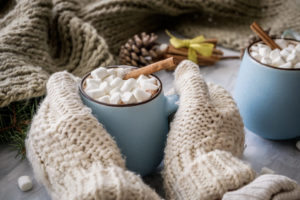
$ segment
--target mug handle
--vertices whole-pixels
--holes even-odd
[[[178,107],[178,104],[175,103],[179,100],[179,95],[175,94],[173,95],[171,95],[165,96],[166,102],[166,112],[167,116],[168,116],[177,111]]]

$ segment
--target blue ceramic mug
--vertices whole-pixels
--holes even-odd
[[[149,174],[155,170],[162,160],[168,131],[169,131],[168,116],[176,111],[179,106],[175,103],[178,99],[177,95],[164,96],[162,89],[162,84],[159,78],[153,75],[157,79],[160,84],[158,91],[151,99],[140,103],[120,105],[109,104],[103,103],[93,99],[86,94],[83,89],[84,80],[91,74],[89,72],[82,80],[80,86],[80,94],[84,104],[92,109],[92,112],[97,119],[101,122],[107,131],[112,135],[126,160],[126,165],[128,169],[138,173],[143,176]],[[122,67],[129,67],[127,66],[119,66]]]
[[[300,136],[300,69],[288,69],[278,68],[264,64],[254,59],[250,54],[250,48],[254,43],[245,50],[235,88],[234,95],[246,128],[264,138],[277,140],[294,138]]]

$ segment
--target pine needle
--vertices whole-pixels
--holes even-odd
[[[25,145],[25,141],[27,132],[31,122],[32,118],[36,111],[39,104],[43,97],[39,97],[24,101],[16,102],[12,103],[8,106],[0,109],[0,144],[6,144],[10,145],[13,149],[17,151],[16,157],[21,156],[21,158],[24,158],[26,154]]]

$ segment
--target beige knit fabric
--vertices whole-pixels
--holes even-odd
[[[207,200],[220,199],[225,192],[236,189],[251,181],[255,175],[251,168],[235,157],[242,154],[244,147],[244,141],[243,124],[236,105],[231,97],[224,89],[219,86],[212,84],[208,87],[201,76],[198,66],[190,61],[182,61],[175,71],[175,83],[177,90],[180,95],[180,105],[170,126],[165,152],[164,167],[163,175],[165,188],[168,199],[184,199]]]
[[[222,200],[300,200],[300,186],[296,182],[292,180],[287,177],[279,175],[262,175],[256,179],[251,183],[236,191],[228,192],[223,196]]]
[[[251,33],[248,25],[254,20],[258,21],[263,27],[271,27],[271,33],[280,33],[288,27],[300,32],[300,7],[295,0],[269,0],[263,1],[255,0],[152,0],[63,0],[4,0],[0,4],[0,108],[14,101],[22,100],[45,94],[45,84],[50,74],[57,71],[66,70],[80,77],[98,66],[105,66],[115,63],[112,54],[117,55],[120,45],[136,33],[143,31],[151,31],[157,28],[166,28],[175,29],[188,37],[203,34],[208,37],[218,37],[220,45],[236,49],[241,47]]]
[[[121,200],[136,199],[150,200],[161,199],[151,188],[144,184],[140,177],[126,170],[124,161],[115,142],[92,114],[90,109],[83,105],[78,93],[78,79],[69,73],[65,72],[60,72],[52,75],[47,84],[47,95],[34,118],[26,142],[27,156],[32,165],[36,178],[42,182],[46,187],[54,200],[112,200],[117,199]]]

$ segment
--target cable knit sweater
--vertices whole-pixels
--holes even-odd
[[[136,33],[144,31],[152,31],[158,28],[173,28],[189,38],[203,33],[206,37],[213,37],[218,38],[218,43],[226,47],[237,49],[242,47],[251,33],[248,25],[255,19],[265,28],[271,27],[271,33],[279,34],[288,27],[300,32],[300,7],[298,1],[276,0],[260,1],[244,0],[125,0],[3,0],[0,4],[0,108],[14,101],[27,99],[45,94],[46,82],[50,74],[58,71],[67,70],[77,76],[81,76],[97,67],[110,65],[114,63],[113,55],[117,55],[120,45]]]
[[[90,109],[83,105],[78,94],[78,79],[69,73],[65,72],[61,72],[52,75],[47,84],[47,95],[34,118],[26,142],[27,156],[32,165],[36,178],[45,185],[54,200],[85,200],[96,199],[107,200],[122,199],[126,200],[131,199],[155,200],[160,198],[151,188],[144,184],[140,177],[126,170],[124,161],[115,142],[91,113]]]
[[[231,97],[224,89],[219,86],[212,84],[208,87],[200,74],[199,67],[191,61],[184,61],[176,68],[175,75],[175,84],[180,97],[180,103],[179,108],[170,126],[164,160],[165,167],[163,172],[165,188],[168,199],[184,199],[207,200],[220,199],[224,193],[230,190],[235,190],[253,180],[255,175],[251,168],[235,157],[242,154],[244,147],[244,139],[243,124],[236,105]]]

